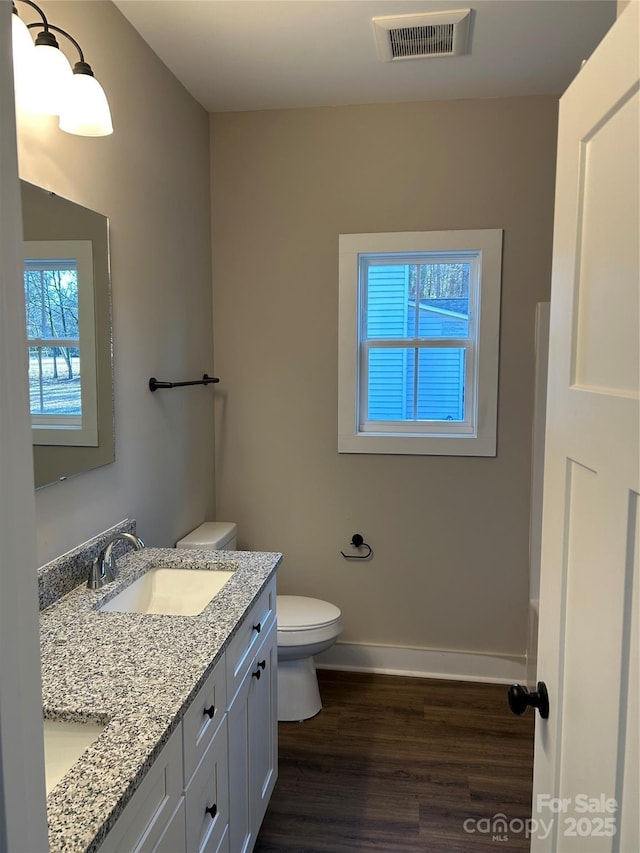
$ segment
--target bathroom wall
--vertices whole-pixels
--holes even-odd
[[[44,2],[42,6],[52,22],[70,32],[78,41],[109,97],[115,131],[111,137],[94,139],[71,136],[59,130],[55,121],[18,116],[19,165],[21,177],[107,215],[110,219],[115,385],[116,463],[36,492],[38,565],[45,562],[128,516],[137,519],[139,533],[150,545],[171,545],[184,533],[214,513],[213,387],[195,387],[150,393],[147,379],[187,380],[213,371],[209,202],[209,134],[207,113],[181,86],[111,2]],[[31,22],[26,4],[22,16]],[[71,46],[66,54],[76,62]]]
[[[282,551],[286,557],[279,574],[279,591],[325,597],[343,608],[345,630],[341,640],[369,647],[400,647],[523,656],[527,643],[528,558],[536,302],[549,299],[557,109],[557,97],[537,97],[221,114],[211,116],[214,348],[216,368],[225,379],[225,390],[216,400],[216,496],[219,518],[238,521],[241,547]],[[497,458],[349,455],[337,454],[337,376],[338,236],[341,232],[504,228],[498,439]],[[361,533],[374,549],[373,560],[347,563],[341,556],[355,531]]]

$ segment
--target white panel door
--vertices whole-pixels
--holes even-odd
[[[638,777],[638,605],[640,529],[640,486],[639,215],[639,3],[631,2],[561,100],[559,132],[551,310],[543,519],[538,676],[548,687],[550,711],[547,721],[536,715],[532,851],[640,852]]]

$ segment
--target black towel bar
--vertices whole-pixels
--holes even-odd
[[[153,377],[149,379],[149,389],[153,392],[159,389],[166,389],[178,387],[197,385],[207,385],[213,383],[220,383],[220,378],[212,377],[205,373],[201,380],[178,382],[166,382],[158,380]]]

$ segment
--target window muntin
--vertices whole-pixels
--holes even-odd
[[[495,456],[496,444],[502,230],[469,231],[409,232],[340,235],[338,452]]]
[[[96,379],[92,249],[90,241],[30,241],[24,243],[24,279],[27,335],[29,350],[29,379],[30,403],[34,444],[98,446],[97,428]]]

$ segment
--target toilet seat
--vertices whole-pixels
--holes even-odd
[[[318,653],[320,644],[335,640],[342,631],[341,610],[334,605],[322,600],[301,596],[277,595],[277,645],[282,650],[287,649],[287,653],[294,648],[307,649],[309,656]]]
[[[341,612],[337,606],[322,600],[308,597],[291,595],[277,595],[277,620],[279,632],[307,631],[326,628],[335,624],[340,620]]]

